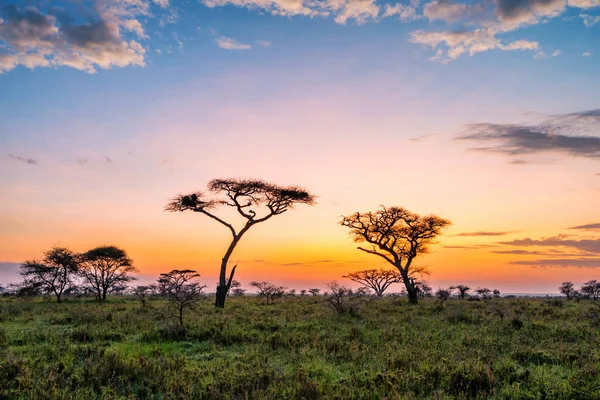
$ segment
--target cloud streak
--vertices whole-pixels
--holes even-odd
[[[461,233],[454,236],[463,237],[483,237],[498,236],[502,236],[506,235],[517,232],[515,231],[479,231],[475,232],[469,232]]]
[[[221,48],[227,50],[248,50],[252,49],[252,45],[248,44],[241,43],[231,38],[222,36],[214,40],[217,45]]]
[[[460,140],[482,143],[481,147],[471,148],[474,150],[499,153],[511,156],[519,156],[546,153],[555,153],[573,157],[580,157],[596,159],[600,158],[600,136],[592,135],[600,130],[600,109],[557,116],[535,125],[517,124],[503,124],[481,123],[468,125],[458,138]]]

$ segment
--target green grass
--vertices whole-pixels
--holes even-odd
[[[163,301],[153,299],[144,310],[133,298],[121,297],[100,305],[90,301],[69,301],[60,305],[41,299],[32,300],[0,299],[0,399],[192,399],[245,399],[266,398],[289,399],[412,399],[421,398],[444,399],[600,399],[600,317],[591,302],[579,303],[540,299],[494,299],[488,302],[449,301],[444,310],[439,312],[431,299],[413,307],[402,300],[387,298],[367,304],[358,316],[338,315],[328,308],[323,297],[286,298],[273,305],[265,305],[257,298],[230,298],[225,309],[214,309],[208,299],[186,314],[186,331],[176,329],[176,321],[166,321],[160,317]]]

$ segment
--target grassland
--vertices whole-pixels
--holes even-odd
[[[328,308],[323,297],[287,297],[272,305],[265,305],[260,298],[229,298],[226,309],[214,309],[209,299],[186,315],[186,330],[177,329],[175,321],[166,321],[159,315],[164,305],[161,300],[152,300],[145,309],[132,297],[111,298],[106,304],[74,300],[59,305],[43,299],[30,300],[0,299],[0,399],[249,399],[262,398],[285,399],[409,399],[422,398],[445,399],[600,399],[600,309],[587,300],[578,303],[552,299],[495,299],[478,302],[451,300],[440,312],[432,299],[411,306],[401,299],[386,298],[367,304],[358,315],[338,315]]]

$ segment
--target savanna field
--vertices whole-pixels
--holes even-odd
[[[431,298],[410,306],[405,298],[388,297],[371,301],[351,313],[337,314],[322,296],[285,297],[267,305],[263,299],[254,296],[230,297],[225,309],[213,308],[213,298],[206,298],[193,310],[186,311],[184,328],[179,328],[176,319],[165,319],[163,299],[150,299],[144,308],[133,296],[113,296],[104,304],[88,300],[69,299],[61,304],[42,298],[24,300],[13,298],[0,298],[0,399],[235,399],[421,399],[600,399],[600,308],[591,301],[568,301],[561,299],[494,298],[486,301],[448,300],[443,309]]]

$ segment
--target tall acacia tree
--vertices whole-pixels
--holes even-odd
[[[413,261],[418,255],[427,253],[429,245],[433,243],[434,239],[441,234],[442,229],[450,225],[450,221],[434,215],[421,216],[400,207],[383,207],[375,212],[357,213],[343,217],[339,224],[348,228],[355,242],[368,244],[368,247],[357,247],[361,251],[381,257],[398,269],[405,285],[410,303],[416,304],[418,300],[418,293],[417,282],[415,278],[415,272],[422,272],[413,266]]]
[[[201,192],[192,193],[187,195],[178,195],[165,207],[166,211],[176,212],[191,211],[203,214],[216,221],[228,228],[232,236],[231,241],[221,261],[218,286],[216,292],[215,307],[224,307],[227,294],[231,286],[237,265],[233,267],[227,278],[227,264],[235,248],[245,233],[253,226],[294,208],[295,204],[304,204],[311,205],[315,203],[315,197],[307,191],[297,186],[280,186],[260,180],[248,179],[215,179],[208,183],[209,196]],[[233,208],[245,221],[240,229],[215,214],[215,210],[224,206]]]

